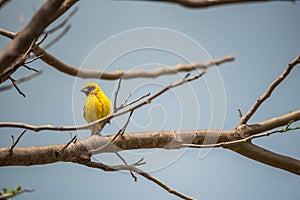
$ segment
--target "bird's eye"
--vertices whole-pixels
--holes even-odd
[[[95,88],[95,86],[89,86],[88,89],[88,91],[93,91]]]

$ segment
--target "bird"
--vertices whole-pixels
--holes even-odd
[[[87,123],[90,123],[97,120],[105,117],[109,115],[111,111],[110,106],[111,108],[111,104],[110,100],[103,91],[96,83],[92,82],[87,82],[84,86],[80,91],[84,93],[87,96],[85,104],[83,110],[83,116]],[[91,132],[92,135],[96,135],[99,134],[103,127],[105,123],[106,122],[102,122],[95,125],[90,128]]]

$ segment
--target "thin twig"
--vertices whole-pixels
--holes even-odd
[[[118,112],[117,111],[117,97],[120,89],[121,83],[121,79],[122,81],[121,77],[118,82],[117,88],[115,92],[114,101],[114,113]]]
[[[121,105],[119,106],[117,110],[123,109],[121,108],[126,106],[123,105],[127,104],[127,103],[132,96],[132,94],[130,91],[129,94],[125,99]]]
[[[202,145],[196,144],[181,144],[182,147],[200,148],[206,148],[223,147],[228,147],[229,145],[252,141],[252,140],[257,138],[269,136],[275,133],[282,133],[293,130],[300,129],[300,127],[297,127],[293,128],[289,128],[287,131],[286,128],[272,131],[264,133],[255,134],[245,138],[237,140],[226,142],[222,142],[214,144],[200,144]]]
[[[25,64],[28,64],[33,62],[38,59],[40,59],[43,55],[44,54],[40,54],[42,55],[31,57],[28,58],[32,60],[30,60],[25,62]],[[23,66],[24,66],[24,65],[23,64]]]
[[[48,36],[48,34],[46,32],[41,41],[36,44],[38,46],[42,44]]]
[[[114,153],[118,156],[116,157],[119,157],[122,162],[126,165],[128,166],[128,165],[125,159],[117,152]],[[129,171],[130,173],[135,182],[137,182],[137,178],[130,169]]]
[[[194,199],[173,189],[158,179],[154,177],[140,169],[136,168],[136,166],[134,165],[125,165],[109,166],[102,163],[96,163],[91,161],[87,159],[80,159],[73,162],[84,165],[89,167],[101,169],[105,171],[122,171],[120,170],[128,171],[132,171],[144,177],[153,182],[162,188],[170,193],[175,195],[183,199],[192,200]]]
[[[118,132],[111,141],[112,142],[119,136],[123,136],[124,133],[129,123],[134,110],[132,110],[129,115],[125,124],[124,125]]]
[[[269,98],[274,90],[288,75],[295,66],[300,63],[300,55],[299,55],[290,63],[289,63],[287,67],[277,79],[269,86],[267,90],[262,96],[258,98],[254,104],[249,110],[246,114],[246,115],[242,117],[238,125],[239,126],[243,124],[246,124],[247,122],[253,115],[259,107],[265,100]]]
[[[22,66],[29,70],[37,72],[39,72],[39,70],[33,68],[28,66],[25,64],[22,65]]]
[[[133,165],[136,166],[140,166],[146,164],[145,160],[143,163],[144,158],[141,158],[141,159],[134,163]]]
[[[151,94],[149,93],[148,93],[144,95],[128,103],[127,103],[129,99],[131,96],[131,94],[127,97],[123,103],[117,108],[118,111],[124,108],[136,103],[137,102],[138,102],[146,97],[147,97]]]
[[[12,84],[14,87],[18,92],[20,94],[24,97],[27,97],[25,95],[19,88],[16,84],[15,81],[17,81],[10,77],[8,78],[11,80]]]
[[[77,138],[75,134],[75,136],[60,150],[55,152],[55,153],[57,157],[63,153],[68,146],[72,143],[77,141]]]
[[[40,72],[36,72],[24,77],[18,79],[14,81],[15,84],[19,84],[22,83],[26,81],[28,81],[36,77],[42,73],[42,71],[38,71]],[[11,84],[0,87],[0,92],[10,89],[14,87],[14,85],[12,82]]]
[[[167,91],[173,88],[181,85],[188,82],[193,81],[203,76],[206,72],[204,71],[190,78],[185,77],[185,78],[180,81],[167,85],[167,86],[153,95],[133,107],[129,108],[128,109],[118,113],[113,113],[105,117],[87,124],[78,126],[64,126],[58,127],[50,125],[48,125],[36,126],[23,123],[7,122],[0,122],[0,129],[1,127],[22,128],[32,130],[36,132],[43,130],[51,130],[62,131],[83,130],[88,129],[93,126],[97,124],[125,114],[130,112],[150,103],[154,99],[161,95]]]
[[[11,156],[13,154],[13,150],[16,145],[17,145],[21,138],[26,132],[28,130],[24,130],[19,136],[16,141],[13,141],[13,145],[11,147],[9,151]]]

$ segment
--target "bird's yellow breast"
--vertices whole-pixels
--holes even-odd
[[[95,90],[88,95],[86,101],[84,108],[84,117],[87,122],[90,123],[97,120],[102,118],[105,117],[110,114],[110,101],[108,97],[101,91],[97,90]],[[93,129],[95,130],[101,128],[102,124],[103,123],[99,123],[99,125],[92,128]]]

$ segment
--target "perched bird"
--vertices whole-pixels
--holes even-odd
[[[84,107],[84,117],[87,123],[90,123],[97,120],[107,116],[110,114],[110,108],[111,104],[110,99],[106,96],[102,90],[96,83],[90,82],[84,85],[84,86],[80,91],[86,94],[87,98]],[[103,127],[103,122],[102,122],[90,128],[91,130],[92,135],[97,134],[99,134],[101,130]]]

